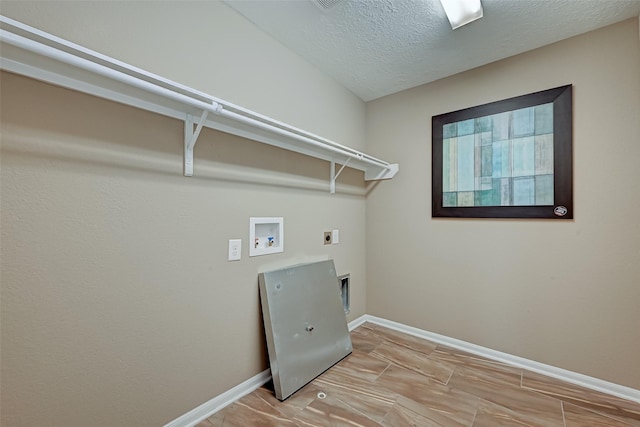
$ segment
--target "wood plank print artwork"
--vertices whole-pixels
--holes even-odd
[[[322,426],[401,427],[409,426],[442,427],[456,426],[477,427],[501,426],[564,427],[621,427],[640,426],[640,404],[622,399],[513,367],[369,323],[350,332],[354,350],[352,354],[331,368],[283,402],[278,401],[267,384],[199,423],[197,427],[236,427],[263,426],[318,427]]]
[[[557,88],[440,115],[432,117],[433,169],[433,216],[470,217],[519,217],[572,218],[571,175],[571,91],[571,85]]]
[[[503,206],[526,205],[553,205],[553,103],[548,103],[537,106],[446,124],[443,130],[443,207],[465,206]]]

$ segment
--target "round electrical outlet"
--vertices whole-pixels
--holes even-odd
[[[330,232],[324,232],[324,244],[327,245],[331,244],[332,242],[332,233]]]

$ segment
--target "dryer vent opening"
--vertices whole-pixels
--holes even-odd
[[[349,314],[350,310],[350,291],[349,287],[350,283],[350,274],[345,274],[338,277],[339,281],[339,286],[341,298],[342,303],[345,314]]]

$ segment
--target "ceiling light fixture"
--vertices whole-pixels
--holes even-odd
[[[483,17],[483,8],[480,0],[440,0],[442,4],[451,26],[454,30],[473,21]]]

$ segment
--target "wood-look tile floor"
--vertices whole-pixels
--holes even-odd
[[[416,426],[542,426],[546,427],[611,426],[617,427],[640,426],[640,404],[587,389],[450,348],[372,324],[366,323],[352,332],[353,353],[283,402],[277,400],[268,385],[240,399],[200,423],[197,427],[240,427],[263,426],[305,427],[326,426],[376,426],[393,427]],[[321,391],[325,394],[322,399],[317,396]]]

